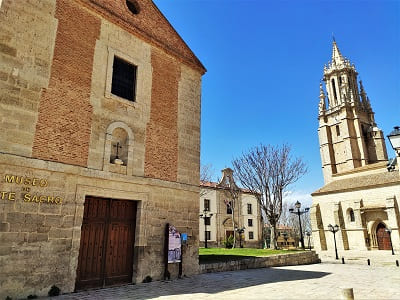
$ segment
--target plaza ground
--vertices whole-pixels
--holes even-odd
[[[319,264],[255,269],[239,271],[202,274],[187,278],[169,281],[163,281],[83,292],[60,296],[54,299],[60,300],[91,299],[242,299],[341,299],[341,288],[353,288],[355,299],[400,299],[400,268],[395,266],[372,266],[357,264],[338,264],[328,262]]]

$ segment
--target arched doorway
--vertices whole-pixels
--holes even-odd
[[[384,224],[380,223],[379,223],[376,230],[376,234],[378,246],[379,251],[380,250],[391,250],[390,241],[390,237],[389,233],[385,230],[386,228]]]

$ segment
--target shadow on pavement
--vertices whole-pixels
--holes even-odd
[[[200,293],[207,294],[211,294],[259,285],[263,285],[271,283],[299,280],[317,279],[332,274],[327,272],[319,272],[273,268],[264,268],[262,269],[250,269],[246,270],[195,275],[187,278],[168,281],[154,282],[135,285],[130,285],[70,294],[55,298],[56,299],[150,299],[165,296],[180,296]]]

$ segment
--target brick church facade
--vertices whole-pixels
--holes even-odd
[[[199,204],[200,109],[201,77],[207,71],[151,0],[92,0],[22,1],[2,0],[0,10],[0,197],[0,297],[25,297],[30,294],[45,295],[53,284],[64,292],[124,283],[138,283],[148,276],[156,280],[164,277],[165,224],[171,222],[181,233],[187,233],[188,242],[184,249],[183,273],[188,275],[198,273]],[[178,264],[171,264],[169,268],[172,278],[178,275]]]

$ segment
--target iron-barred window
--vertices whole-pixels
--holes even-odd
[[[208,199],[204,199],[204,210],[206,211],[210,211],[210,200]]]
[[[254,235],[252,231],[249,231],[249,239],[254,239]]]
[[[350,222],[355,222],[355,217],[354,212],[351,208],[349,212],[350,218]]]
[[[137,67],[115,56],[114,55],[113,67],[112,82],[111,93],[122,98],[132,101],[135,101],[136,77],[136,71]]]
[[[205,219],[205,225],[211,225],[211,218],[209,217],[205,217],[204,221]]]
[[[247,212],[248,214],[252,214],[252,204],[247,204]]]
[[[231,207],[232,202],[230,201],[226,204],[227,206],[227,212],[225,213],[229,214],[232,214],[232,205]]]
[[[252,219],[248,219],[248,226],[251,227],[253,226],[253,220]]]
[[[209,231],[205,231],[206,239],[209,240],[211,239],[211,232]]]

